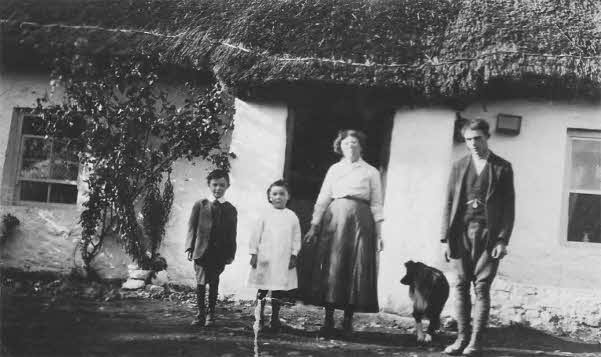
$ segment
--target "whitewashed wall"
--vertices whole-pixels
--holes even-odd
[[[381,307],[391,311],[405,311],[409,308],[407,292],[407,287],[400,284],[400,280],[405,273],[404,262],[410,260],[421,261],[430,265],[440,265],[441,246],[440,239],[442,208],[442,199],[447,180],[448,168],[451,158],[452,135],[455,113],[448,109],[422,109],[418,110],[405,108],[397,111],[394,117],[384,210],[386,218],[382,228],[385,247],[380,257],[379,296]]]

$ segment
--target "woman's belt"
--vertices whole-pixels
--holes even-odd
[[[352,196],[343,196],[335,199],[347,199],[356,201],[368,204],[368,205],[370,204],[369,200],[362,198],[360,198]]]

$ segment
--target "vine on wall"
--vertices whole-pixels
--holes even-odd
[[[186,83],[186,98],[182,105],[177,105],[169,98],[161,77],[161,64],[157,58],[150,56],[138,56],[123,58],[77,54],[62,56],[55,61],[51,84],[64,90],[64,101],[61,105],[51,104],[45,99],[38,100],[37,110],[42,116],[46,132],[51,136],[69,137],[69,147],[78,152],[88,189],[80,218],[83,230],[80,245],[81,256],[87,273],[93,274],[92,261],[101,249],[106,237],[114,235],[119,238],[128,254],[143,268],[162,269],[167,264],[158,253],[174,198],[174,191],[170,177],[173,164],[178,159],[207,159],[220,168],[229,169],[229,158],[234,156],[223,146],[222,139],[232,127],[233,100],[215,80],[211,86]]]

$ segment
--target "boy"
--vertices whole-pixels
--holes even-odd
[[[207,183],[212,196],[210,199],[201,199],[194,204],[188,225],[188,232],[186,242],[186,251],[189,262],[193,260],[197,284],[197,299],[198,313],[191,326],[213,326],[215,318],[215,306],[218,294],[219,276],[227,264],[231,264],[234,259],[236,250],[237,209],[223,198],[230,185],[229,174],[223,170],[213,170],[207,177]],[[205,299],[206,285],[209,285],[209,308],[205,318]]]

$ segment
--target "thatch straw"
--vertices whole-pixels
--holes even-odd
[[[601,5],[595,0],[384,0],[135,0],[124,1],[109,0],[11,0],[0,6],[3,48],[28,47],[46,56],[74,50],[76,41],[85,38],[93,52],[117,54],[147,53],[156,54],[167,63],[215,73],[231,87],[243,89],[268,86],[279,83],[308,82],[346,84],[355,86],[394,88],[411,91],[415,97],[430,99],[470,96],[483,91],[493,82],[521,83],[547,92],[552,86],[553,92],[598,97],[601,84]]]

